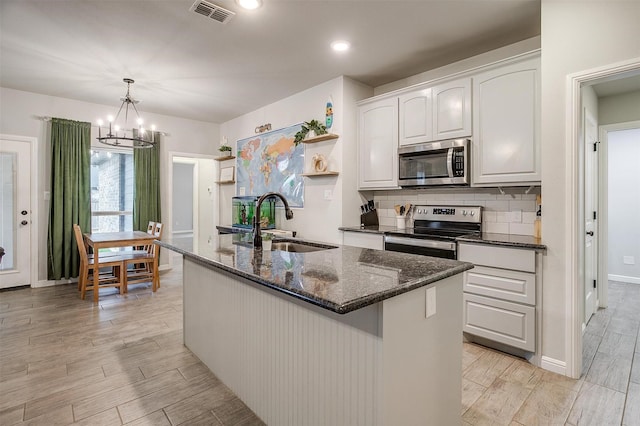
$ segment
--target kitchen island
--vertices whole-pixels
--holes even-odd
[[[352,247],[315,245],[323,250],[304,252],[254,250],[247,235],[221,235],[210,243],[196,248],[168,240],[156,243],[184,255],[184,344],[196,355],[267,424],[392,425],[426,425],[459,424],[461,402],[462,310],[462,272],[471,268],[471,263]]]

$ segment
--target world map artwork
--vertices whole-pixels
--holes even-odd
[[[236,194],[240,196],[261,195],[267,192],[279,192],[284,195],[291,207],[304,207],[304,179],[302,175],[304,168],[304,147],[301,143],[298,147],[294,143],[295,134],[300,130],[301,124],[293,126],[257,135],[238,141],[236,146],[237,152],[237,159]]]

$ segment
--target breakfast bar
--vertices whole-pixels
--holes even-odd
[[[236,234],[222,236],[198,247],[172,240],[158,241],[159,245],[183,254],[184,292],[184,342],[207,366],[267,424],[361,424],[374,425],[405,424],[438,425],[459,423],[461,403],[462,306],[462,273],[474,265],[459,261],[345,246],[332,246],[293,239],[275,240],[271,251],[254,250],[250,235]]]

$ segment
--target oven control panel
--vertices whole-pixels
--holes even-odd
[[[446,206],[424,205],[418,205],[414,207],[413,219],[418,220],[443,221],[458,222],[481,223],[481,216],[482,206]]]

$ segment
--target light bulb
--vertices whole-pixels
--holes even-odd
[[[139,126],[143,124],[143,120],[142,118],[138,118],[137,121],[137,123]]]
[[[154,124],[151,126],[151,130],[154,131],[156,130],[156,126]]]
[[[102,126],[104,123],[102,119],[98,119],[97,122],[98,126]]]
[[[337,52],[343,52],[349,50],[351,44],[347,41],[342,40],[338,40],[331,43],[331,45],[332,49]]]
[[[115,126],[114,128],[116,132],[120,130],[120,126],[119,125],[115,125]]]
[[[262,4],[262,0],[237,0],[237,2],[242,8],[246,9],[251,10],[259,8]]]
[[[109,115],[107,118],[107,119],[109,123],[113,122],[114,118],[112,115]]]

